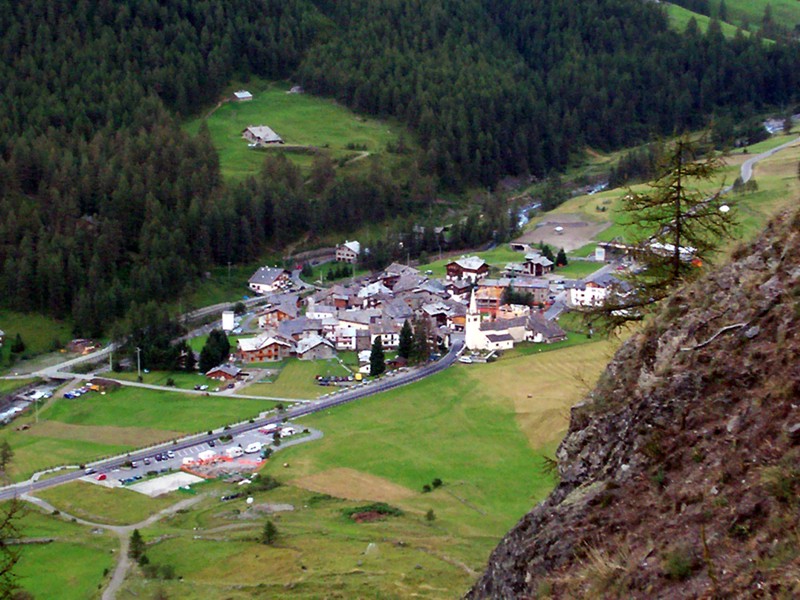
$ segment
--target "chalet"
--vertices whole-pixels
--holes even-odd
[[[233,93],[233,100],[237,102],[244,102],[253,100],[253,94],[246,90],[240,90]]]
[[[272,362],[281,360],[289,355],[292,349],[292,343],[278,336],[273,336],[268,333],[264,333],[254,338],[245,338],[237,340],[237,357],[243,362]]]
[[[399,345],[399,335],[400,329],[388,323],[381,323],[370,325],[369,330],[371,343],[374,343],[377,338],[381,338],[381,343],[384,349],[396,349]]]
[[[470,257],[463,257],[457,260],[452,261],[446,265],[446,277],[449,281],[460,279],[470,280],[473,284],[488,274],[489,268],[488,264],[482,259],[476,256]]]
[[[263,146],[280,144],[284,143],[283,139],[268,126],[260,125],[258,126],[249,126],[242,131],[242,137],[252,143],[258,146]]]
[[[450,317],[450,307],[442,302],[434,302],[422,306],[422,311],[424,315],[430,319],[436,327],[445,326],[448,324]]]
[[[528,333],[527,340],[537,343],[551,343],[566,340],[568,336],[563,329],[556,323],[548,320],[538,313],[533,313],[528,317],[526,326]]]
[[[328,339],[332,340],[337,350],[355,351],[357,347],[357,338],[358,330],[352,327],[340,327],[335,328],[330,336],[328,336]]]
[[[269,306],[258,315],[258,321],[259,327],[263,329],[277,326],[283,321],[297,318],[299,313],[296,301],[289,300],[278,304],[274,304]]]
[[[248,281],[249,287],[255,293],[261,295],[271,293],[288,287],[291,281],[289,272],[284,269],[267,267],[266,266],[258,269]]]
[[[552,261],[538,253],[531,253],[526,255],[525,256],[525,272],[536,277],[540,277],[552,271],[554,266]]]
[[[312,335],[301,340],[297,343],[296,350],[297,357],[301,360],[315,360],[330,359],[335,357],[336,353],[333,343],[326,339],[318,335]]]
[[[345,241],[344,243],[340,244],[336,247],[336,261],[354,264],[358,262],[359,257],[361,250],[361,244],[357,241]]]
[[[446,288],[451,295],[451,297],[466,299],[472,287],[472,282],[461,279],[455,279],[457,280],[447,281]]]
[[[224,364],[213,368],[206,373],[206,377],[219,380],[220,381],[229,381],[237,379],[241,373],[241,369],[232,365]]]
[[[378,279],[388,288],[393,290],[399,279],[404,275],[420,276],[420,272],[416,269],[412,267],[398,263],[392,263],[379,275]]]
[[[519,263],[507,263],[503,270],[504,276],[509,277],[516,277],[527,273],[527,268],[525,264]]]
[[[318,319],[322,320],[327,318],[331,318],[335,316],[337,312],[337,308],[331,305],[325,304],[317,304],[313,297],[309,297],[307,301],[306,316],[311,319]]]
[[[378,323],[381,319],[381,311],[376,309],[367,309],[365,310],[349,310],[340,312],[338,316],[341,326],[349,326],[359,330],[368,330],[370,325]]]
[[[605,274],[592,280],[584,281],[579,281],[569,289],[569,301],[572,306],[595,306],[603,303],[610,293],[616,293],[624,296],[630,289],[630,285],[616,278],[609,274]]]
[[[296,319],[283,321],[278,325],[277,330],[278,334],[285,338],[297,341],[309,337],[322,335],[323,331],[322,321],[318,319],[310,319],[306,317],[300,317]]]

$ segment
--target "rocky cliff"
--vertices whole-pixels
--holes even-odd
[[[570,429],[558,450],[560,483],[548,498],[523,518],[492,553],[486,572],[468,594],[468,598],[751,598],[800,598],[800,332],[800,213],[775,219],[756,243],[735,252],[734,261],[668,299],[657,317],[622,347],[586,401],[572,409]]]

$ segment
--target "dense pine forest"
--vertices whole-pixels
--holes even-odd
[[[658,5],[637,0],[181,0],[0,0],[0,231],[0,305],[76,319],[80,333],[95,334],[144,304],[171,299],[209,265],[247,260],[317,230],[347,230],[365,222],[414,213],[432,194],[414,185],[420,174],[455,192],[476,185],[491,187],[506,174],[542,175],[562,168],[583,145],[610,149],[706,124],[711,114],[738,116],[795,102],[800,76],[800,50],[790,43],[765,44],[757,35],[726,41],[713,23],[706,34],[671,32]],[[193,139],[180,130],[180,120],[215,102],[232,78],[251,75],[298,80],[311,92],[334,97],[358,111],[400,118],[417,135],[421,149],[415,176],[402,180],[376,166],[366,175],[341,177],[321,160],[306,180],[289,160],[268,159],[259,175],[236,184],[221,181],[217,157],[206,130]],[[475,240],[507,227],[507,214],[483,208],[494,222],[475,223]]]

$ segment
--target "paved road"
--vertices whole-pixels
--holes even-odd
[[[752,177],[754,165],[764,159],[768,158],[800,141],[800,136],[799,138],[794,139],[768,151],[750,158],[743,163],[741,167],[741,178],[744,183],[748,182]]]
[[[255,419],[253,423],[244,423],[230,427],[225,433],[234,436],[252,431],[271,423],[280,423],[285,419],[293,419],[325,410],[350,402],[418,381],[450,367],[457,359],[464,346],[463,338],[456,338],[447,354],[439,360],[396,375],[385,377],[349,390],[336,393],[332,396],[302,405],[270,417]],[[120,468],[128,460],[139,461],[156,453],[171,450],[176,452],[216,439],[220,433],[186,436],[175,443],[168,444],[89,464],[99,472],[105,472]],[[22,482],[0,489],[0,500],[5,500],[20,494],[29,493],[74,481],[84,476],[83,470],[66,472],[44,480]]]

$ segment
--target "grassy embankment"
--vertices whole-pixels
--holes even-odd
[[[4,330],[6,341],[0,349],[0,375],[7,371],[15,371],[11,362],[11,347],[18,333],[26,347],[13,364],[24,368],[30,358],[52,351],[58,346],[65,344],[72,339],[72,324],[65,321],[57,321],[42,315],[30,313],[21,313],[0,308],[0,330]]]

